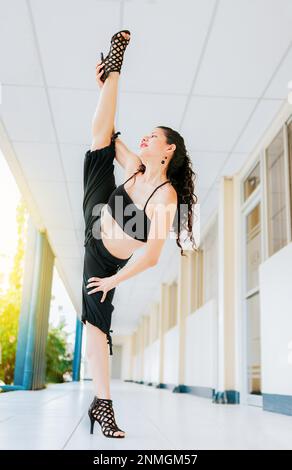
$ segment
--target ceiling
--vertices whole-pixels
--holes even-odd
[[[56,260],[57,267],[79,316],[81,308],[81,285],[83,257],[82,180],[84,154],[90,145],[91,120],[98,100],[99,90],[95,82],[95,66],[101,52],[108,53],[111,35],[124,28],[131,30],[131,41],[126,51],[120,81],[115,128],[122,133],[120,137],[133,151],[139,153],[138,144],[142,136],[158,125],[167,125],[179,131],[183,136],[198,179],[196,191],[200,201],[201,229],[217,208],[219,177],[238,171],[286,99],[292,68],[292,2],[288,0],[140,0],[41,0],[2,0],[0,26],[1,76],[2,92],[0,132],[0,146],[30,209],[35,225],[40,229],[46,229]],[[119,285],[113,303],[119,307],[114,310],[112,328],[122,334],[130,333],[137,326],[140,316],[147,313],[152,303],[159,299],[161,281],[172,281],[177,276],[179,252],[173,237],[166,242],[159,264]],[[121,167],[116,163],[117,185],[124,179]],[[142,248],[132,257],[140,256]]]

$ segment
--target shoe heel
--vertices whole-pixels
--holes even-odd
[[[94,429],[95,419],[91,416],[89,414],[90,422],[90,434],[93,434]]]

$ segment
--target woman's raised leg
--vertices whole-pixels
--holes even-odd
[[[114,122],[116,110],[118,87],[118,82],[120,74],[119,72],[110,72],[101,89],[98,103],[92,122],[92,143],[91,150],[100,149],[110,144],[114,126]],[[131,36],[126,33],[121,34],[127,39]]]

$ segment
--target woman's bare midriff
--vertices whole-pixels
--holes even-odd
[[[107,209],[107,205],[104,205],[101,211],[100,221],[101,235],[102,241],[104,245],[107,249],[112,255],[122,259],[126,259],[130,257],[136,249],[141,247],[145,243],[135,239],[130,236],[124,232],[120,226],[110,214]]]

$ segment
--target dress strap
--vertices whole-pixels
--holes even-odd
[[[138,173],[140,172],[138,171],[136,171],[133,175],[128,178],[123,184],[123,186],[134,176]]]
[[[157,189],[167,183],[171,181],[169,180],[166,181],[162,183],[154,189],[154,190],[149,197],[146,202],[143,210],[145,211],[146,206],[148,202]]]

